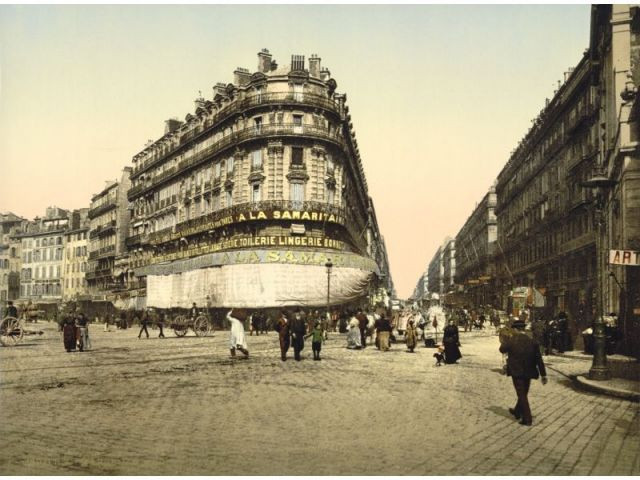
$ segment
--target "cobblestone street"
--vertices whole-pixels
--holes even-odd
[[[469,474],[516,475],[640,475],[639,403],[575,390],[570,380],[559,372],[565,359],[547,356],[550,384],[532,383],[530,399],[534,416],[534,427],[519,426],[506,409],[516,402],[511,381],[499,373],[501,362],[497,337],[486,333],[461,333],[463,357],[459,365],[435,366],[432,349],[420,348],[412,355],[397,343],[387,354],[370,347],[363,351],[346,350],[344,337],[334,334],[324,346],[322,362],[312,362],[309,341],[304,349],[304,362],[280,362],[276,333],[248,338],[251,358],[231,360],[227,348],[228,332],[218,332],[212,338],[176,338],[168,331],[166,339],[136,339],[137,329],[107,333],[92,325],[93,352],[66,354],[53,324],[36,324],[46,332],[42,337],[28,337],[20,347],[0,349],[1,373],[0,403],[2,409],[0,474],[40,475],[45,474],[286,475],[412,474],[417,475]]]

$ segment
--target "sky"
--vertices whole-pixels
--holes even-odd
[[[392,276],[400,299],[409,296],[445,236],[454,237],[493,182],[568,68],[577,65],[589,43],[590,5],[449,5],[329,5],[67,6],[45,5],[20,6],[0,5],[0,212],[11,211],[30,220],[53,205],[68,209],[88,207],[91,196],[104,188],[106,181],[117,179],[148,140],[162,136],[165,119],[192,113],[199,90],[210,99],[215,82],[231,83],[236,66],[257,70],[257,52],[267,47],[281,66],[289,63],[291,54],[319,55],[338,85],[337,92],[346,93],[369,189],[389,255]]]

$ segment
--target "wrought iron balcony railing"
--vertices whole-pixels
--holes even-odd
[[[339,129],[331,130],[324,126],[310,125],[302,125],[290,123],[264,124],[259,130],[254,127],[248,127],[225,136],[210,146],[189,158],[182,161],[177,165],[166,170],[157,176],[149,178],[144,182],[130,189],[128,193],[128,199],[132,200],[136,198],[171,178],[179,175],[191,168],[202,163],[214,155],[232,146],[256,139],[276,136],[281,137],[295,137],[300,136],[328,141],[346,148],[344,139]]]
[[[139,164],[133,170],[132,179],[138,176],[169,157],[183,146],[203,133],[210,131],[231,116],[248,109],[262,106],[279,104],[302,106],[306,105],[331,111],[339,115],[341,114],[340,104],[329,98],[321,95],[306,93],[302,95],[285,92],[276,92],[272,93],[264,93],[251,95],[243,98],[238,98],[217,111],[213,118],[207,120],[203,126],[199,126],[185,133],[181,137],[178,145]]]

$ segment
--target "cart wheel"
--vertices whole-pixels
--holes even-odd
[[[183,337],[187,334],[188,326],[186,321],[186,317],[183,315],[179,315],[174,318],[172,327],[174,332],[177,337]]]
[[[196,319],[193,325],[193,329],[198,337],[204,337],[209,335],[212,333],[213,329],[209,320],[205,315],[199,315]]]
[[[23,339],[24,332],[18,318],[12,317],[5,317],[0,323],[0,343],[4,346],[15,346]]]

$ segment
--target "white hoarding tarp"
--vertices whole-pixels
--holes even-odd
[[[166,275],[148,275],[147,280],[147,306],[160,308],[181,307],[189,307],[194,302],[201,306],[206,305],[208,295],[214,307],[238,307],[261,308],[285,306],[326,306],[327,296],[327,273],[325,267],[309,265],[279,264],[237,264],[213,267]],[[355,268],[341,267],[334,267],[331,276],[331,304],[342,304],[361,298],[367,295],[372,272]]]

